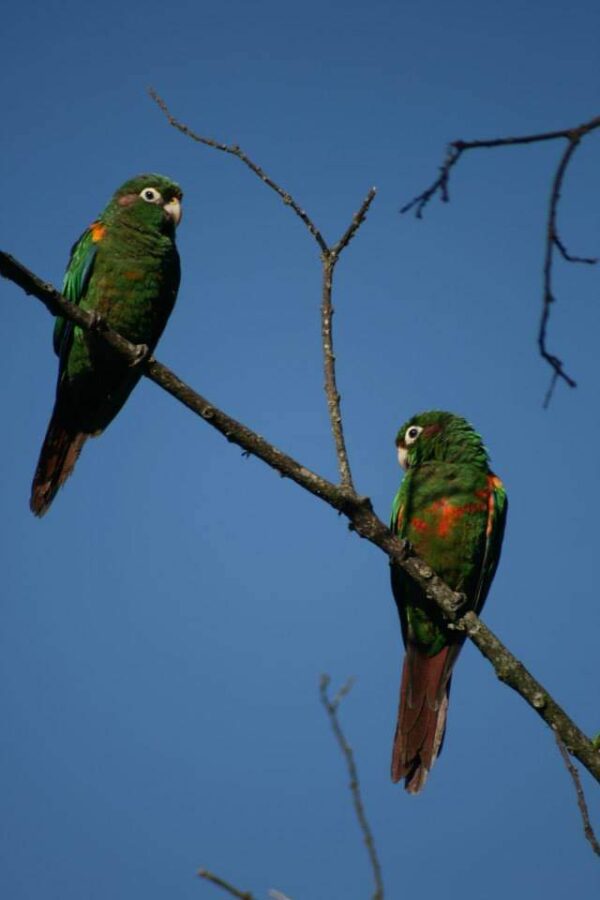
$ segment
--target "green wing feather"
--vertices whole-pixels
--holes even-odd
[[[86,291],[92,271],[98,244],[94,241],[92,232],[93,224],[81,236],[73,245],[62,285],[62,293],[67,300],[78,305]],[[67,352],[71,342],[72,332],[72,323],[58,315],[55,323],[53,335],[53,345],[55,353],[62,360]]]
[[[393,500],[392,510],[390,524],[390,529],[395,535],[399,534],[398,523],[398,515],[402,502],[402,492],[401,487],[396,493]]]

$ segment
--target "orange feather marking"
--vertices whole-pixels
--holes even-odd
[[[92,239],[94,243],[100,242],[104,237],[106,233],[106,227],[100,223],[96,222],[90,226],[91,229]]]
[[[446,537],[454,528],[457,521],[461,519],[464,515],[484,511],[488,508],[486,503],[468,503],[461,506],[454,505],[444,498],[431,504],[430,509],[438,515],[437,532],[440,537]]]
[[[429,527],[427,523],[423,520],[415,517],[411,521],[411,526],[417,531],[423,533],[427,531]]]

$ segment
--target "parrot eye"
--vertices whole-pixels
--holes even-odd
[[[160,193],[157,189],[151,187],[143,189],[140,193],[141,198],[145,201],[149,203],[158,203],[162,202],[162,197]]]
[[[419,426],[412,426],[408,428],[405,434],[405,444],[408,446],[414,443],[417,439],[423,430],[423,428]]]

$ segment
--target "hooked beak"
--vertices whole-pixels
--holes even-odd
[[[398,446],[397,451],[398,459],[399,463],[404,470],[407,470],[409,466],[408,459],[408,450],[402,446]]]
[[[173,222],[175,226],[178,226],[182,216],[182,212],[180,200],[175,196],[171,201],[164,205],[164,212]]]

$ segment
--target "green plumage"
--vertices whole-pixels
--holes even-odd
[[[466,595],[465,610],[481,611],[499,560],[507,508],[506,494],[501,482],[490,470],[488,456],[480,437],[464,419],[449,413],[434,411],[416,415],[399,430],[396,442],[401,463],[408,469],[394,501],[391,527],[394,532],[411,543],[415,550],[451,588]],[[407,789],[416,793],[422,788],[430,768],[441,748],[444,732],[451,673],[464,639],[459,633],[448,629],[438,608],[400,568],[392,567],[392,585],[399,612],[406,654],[401,690],[400,710],[392,764],[392,777],[396,780],[405,776]]]
[[[131,179],[118,190],[102,214],[84,233],[73,247],[63,285],[63,293],[68,300],[95,314],[130,341],[153,350],[166,324],[175,302],[180,278],[179,258],[175,244],[175,229],[180,217],[181,188],[162,175],[148,174]],[[31,508],[36,515],[42,515],[48,508],[56,492],[70,474],[87,437],[100,434],[117,414],[141,376],[141,371],[117,354],[92,332],[84,331],[59,316],[54,329],[54,347],[60,361],[55,405],[32,485]]]

